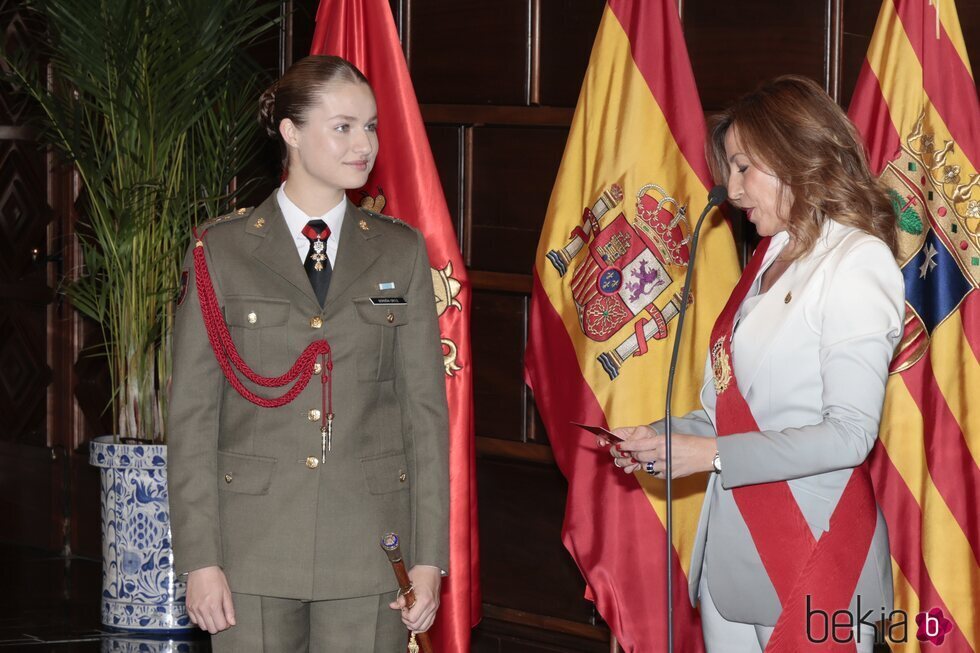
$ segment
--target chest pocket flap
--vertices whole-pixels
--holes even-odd
[[[369,458],[362,459],[361,463],[367,485],[371,494],[379,495],[408,489],[409,485],[407,461],[404,451],[399,451]]]
[[[393,358],[397,327],[408,323],[408,304],[374,304],[369,297],[353,298],[356,313],[362,327],[359,338],[358,377],[360,381],[385,381],[394,378],[394,369]]]
[[[218,451],[217,468],[219,479],[219,489],[242,494],[263,495],[268,493],[271,483],[272,475],[276,465],[277,459],[229,452]]]
[[[262,297],[242,296],[227,297],[224,308],[226,322],[229,326],[253,329],[285,325],[289,319],[290,301]]]
[[[365,322],[378,325],[394,327],[406,324],[408,320],[408,304],[374,304],[369,297],[354,298],[355,306],[359,316]]]

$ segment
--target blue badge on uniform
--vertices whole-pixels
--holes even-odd
[[[378,284],[379,290],[394,290],[395,286],[394,282],[382,282]]]

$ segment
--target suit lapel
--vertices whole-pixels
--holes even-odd
[[[787,322],[788,317],[802,305],[800,282],[808,279],[811,269],[809,260],[794,262],[763,296],[745,319],[752,319],[751,336],[737,339],[735,345],[735,354],[738,383],[743,395],[747,396],[759,370],[772,351],[772,345]],[[786,296],[791,293],[790,301],[786,303]],[[736,331],[742,327],[736,327]]]
[[[329,310],[352,284],[379,258],[380,252],[377,244],[372,240],[382,235],[379,230],[370,228],[364,220],[364,215],[353,203],[348,202],[341,232],[337,255],[327,296],[325,301],[324,310]]]
[[[792,315],[803,307],[810,298],[809,293],[814,291],[811,285],[816,271],[839,239],[840,231],[832,220],[827,219],[811,253],[794,262],[762,297],[746,318],[752,321],[751,334],[738,340],[735,348],[738,382],[743,395],[747,397],[758,372],[773,350],[773,346]]]
[[[305,270],[298,256],[295,242],[289,231],[274,193],[253,211],[246,221],[245,231],[255,237],[256,243],[252,253],[254,258],[264,265],[272,272],[293,286],[315,306],[319,305]]]

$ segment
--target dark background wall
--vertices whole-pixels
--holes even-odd
[[[472,309],[484,621],[473,636],[476,652],[609,651],[609,633],[583,596],[584,584],[559,540],[566,485],[554,464],[547,438],[522,375],[533,254],[603,5],[602,0],[390,0],[474,290]],[[87,463],[87,441],[111,429],[105,417],[106,375],[98,360],[84,352],[97,335],[54,292],[59,278],[77,264],[72,203],[78,184],[37,147],[25,106],[6,87],[0,92],[0,540],[74,556],[100,556],[97,475]],[[881,4],[875,0],[677,0],[703,108],[710,113],[764,79],[782,73],[808,74],[847,107]],[[273,74],[309,51],[317,0],[283,0],[283,29],[255,53]],[[39,29],[25,22],[15,0],[0,0],[0,19],[8,52],[33,37]],[[980,64],[980,0],[956,0],[971,60]]]

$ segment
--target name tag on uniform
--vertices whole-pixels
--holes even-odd
[[[407,305],[407,301],[402,297],[373,297],[369,299],[373,305]]]

